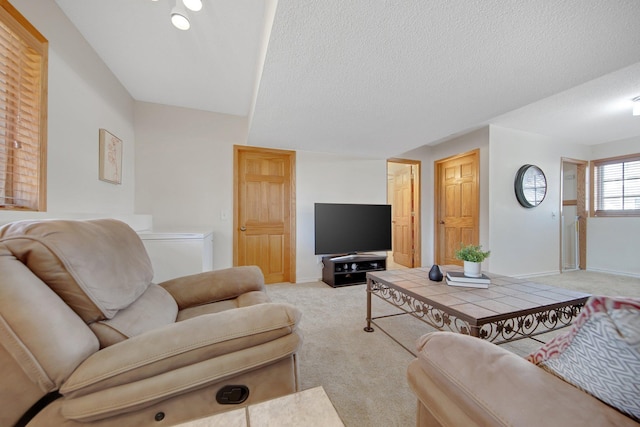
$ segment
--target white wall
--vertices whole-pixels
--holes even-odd
[[[588,146],[566,144],[545,136],[494,126],[490,126],[489,211],[489,226],[490,232],[489,247],[492,251],[490,259],[491,271],[500,274],[519,276],[529,276],[559,272],[560,230],[560,210],[561,200],[560,187],[561,158],[587,159],[589,152]],[[514,180],[518,170],[523,164],[534,164],[541,168],[547,178],[547,194],[542,203],[536,207],[528,209],[519,205],[514,192]]]
[[[352,203],[387,204],[387,183],[386,160],[358,159],[335,154],[329,154],[298,151],[296,155],[296,205],[297,227],[296,233],[297,247],[297,282],[315,281],[321,278],[321,271],[322,267],[319,256],[314,255],[314,203]]]
[[[239,117],[149,103],[135,102],[136,162],[136,212],[153,215],[153,230],[190,231],[213,230],[214,254],[214,270],[232,266],[233,231],[233,145],[245,145],[247,134],[247,119]],[[355,203],[386,203],[386,160],[358,159],[331,154],[296,152],[296,247],[296,276],[298,282],[318,280],[321,276],[321,265],[314,253],[313,220],[313,203],[318,202]]]
[[[480,243],[493,254],[483,264],[483,268],[492,272],[523,277],[560,272],[559,258],[561,217],[560,173],[563,157],[581,160],[590,160],[640,152],[640,137],[594,146],[567,144],[546,136],[498,127],[493,125],[433,146],[426,146],[397,156],[403,158],[420,160],[422,164],[422,266],[430,266],[434,261],[434,162],[476,148],[480,148]],[[588,218],[587,269],[640,276],[640,265],[635,254],[640,234],[640,218]],[[542,168],[547,178],[548,192],[542,204],[535,208],[527,209],[520,206],[515,198],[514,181],[518,169],[525,164],[535,164]]]
[[[133,121],[133,100],[127,92],[71,23],[54,1],[11,0],[13,5],[49,40],[48,95],[48,122],[47,213],[27,214],[12,212],[0,212],[0,221],[6,221],[27,217],[39,217],[62,216],[57,213],[71,212],[75,213],[134,214],[134,174],[135,145]],[[109,184],[98,179],[98,143],[99,128],[105,128],[123,140],[123,176],[121,185]]]
[[[233,145],[245,145],[247,136],[247,118],[150,103],[135,102],[136,160],[136,212],[151,214],[153,218],[153,228],[157,231],[213,231],[213,245],[214,269],[231,267],[233,259]]]
[[[605,218],[600,217],[589,217],[587,225],[587,270],[610,272],[627,275],[640,276],[640,263],[638,259],[638,251],[640,236],[640,218],[634,217]],[[640,153],[640,137],[594,146],[591,151],[591,160]]]
[[[200,231],[207,230],[213,231],[214,251],[214,270],[232,266],[233,222],[233,144],[245,144],[248,123],[245,118],[161,105],[137,102],[135,108],[137,149],[136,168],[136,212],[152,214],[154,230]],[[296,274],[298,282],[318,280],[321,276],[321,265],[314,253],[313,220],[313,206],[314,202],[359,203],[386,203],[386,161],[355,159],[339,155],[303,152],[296,152],[296,235],[297,257]]]

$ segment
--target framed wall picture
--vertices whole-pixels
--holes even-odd
[[[99,179],[103,181],[115,184],[121,184],[122,176],[122,140],[104,129],[99,129]]]

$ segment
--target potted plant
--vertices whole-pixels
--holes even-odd
[[[461,243],[461,247],[455,253],[456,258],[464,262],[464,275],[471,277],[481,277],[481,262],[490,255],[490,251],[483,251],[481,245],[475,245],[471,244],[466,246]]]

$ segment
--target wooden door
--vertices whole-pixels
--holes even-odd
[[[413,180],[412,165],[403,165],[399,168],[395,168],[393,175],[393,187],[392,191],[393,197],[392,203],[393,221],[393,258],[395,263],[402,265],[413,269]]]
[[[234,146],[235,167],[234,193],[234,265],[256,265],[260,267],[265,277],[265,283],[295,282],[295,173],[295,152],[243,146]]]
[[[436,225],[436,245],[435,252],[437,264],[452,264],[461,265],[462,261],[455,258],[455,251],[463,244],[479,244],[479,150],[473,151],[436,162],[436,181],[435,185],[436,201]]]
[[[582,161],[577,163],[577,204],[578,226],[578,268],[585,271],[587,267],[587,219],[586,185],[586,177],[587,161]]]
[[[575,209],[575,222],[569,234],[569,227],[561,221],[561,226],[560,241],[561,245],[560,258],[560,270],[575,268],[586,270],[586,259],[587,232],[586,171],[588,164],[586,161],[562,158],[562,177],[563,185],[562,189],[563,193],[562,202],[562,219],[566,221],[566,212]],[[569,241],[574,242],[573,248],[575,252],[571,254],[577,258],[575,265],[568,266],[569,264],[567,259],[565,259],[568,255],[566,248]],[[568,190],[567,182],[571,182],[565,180],[568,171],[575,172],[574,183]]]

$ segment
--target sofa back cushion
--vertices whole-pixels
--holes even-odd
[[[113,318],[119,310],[127,307],[146,291],[153,277],[152,265],[142,242],[135,231],[123,222],[111,219],[86,220],[62,220],[21,221],[9,224],[0,229],[0,239],[12,253],[74,310],[87,323]]]
[[[0,390],[0,426],[12,426],[35,403],[46,394],[58,389],[84,360],[97,351],[99,347],[98,341],[87,325],[48,287],[21,262],[14,257],[4,244],[0,243],[0,376],[2,383]]]

